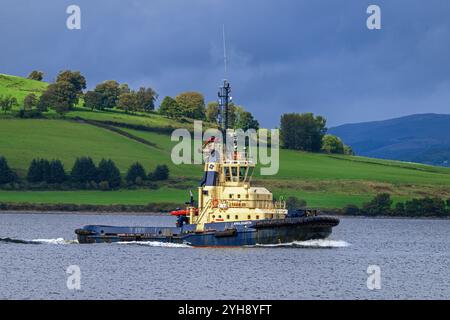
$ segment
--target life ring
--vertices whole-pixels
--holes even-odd
[[[217,207],[219,203],[218,199],[213,198],[215,199],[212,200],[212,205],[215,209]]]

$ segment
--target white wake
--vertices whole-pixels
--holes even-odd
[[[316,240],[296,241],[288,243],[272,244],[257,244],[256,247],[283,247],[304,248],[343,248],[351,245],[345,241],[341,240],[319,239]]]
[[[186,244],[174,243],[163,242],[153,241],[134,241],[130,242],[116,242],[116,244],[135,245],[154,247],[177,248],[192,248],[192,247]]]
[[[30,241],[33,243],[47,244],[58,245],[77,244],[78,244],[78,240],[67,240],[63,238],[57,238],[55,239],[34,239]]]

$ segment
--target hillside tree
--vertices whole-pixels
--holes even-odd
[[[64,70],[59,73],[56,80],[56,83],[61,82],[67,82],[72,84],[74,92],[78,95],[81,95],[87,84],[85,77],[78,71]]]
[[[33,70],[28,76],[27,78],[31,80],[40,81],[42,81],[44,77],[44,73],[41,71]]]
[[[110,109],[116,107],[120,94],[123,93],[120,85],[117,81],[113,80],[108,80],[97,85],[94,90],[96,93],[100,94],[101,98],[101,104],[95,107],[101,110],[106,109]]]
[[[39,101],[37,97],[34,93],[29,93],[24,99],[23,106],[25,111],[29,111],[31,110],[35,107],[37,107]]]
[[[93,160],[89,157],[80,157],[82,158],[77,158],[72,168],[70,175],[72,181],[76,183],[88,183],[97,181],[98,174],[97,173],[97,169]]]
[[[204,98],[202,94],[197,92],[184,92],[177,95],[175,99],[180,108],[182,115],[189,118],[200,120],[205,120],[205,103]]]
[[[292,113],[288,114],[283,114],[281,118],[280,129],[280,138],[284,148],[312,152],[318,152],[321,150],[323,137],[327,131],[325,118],[318,116],[315,117],[312,113],[297,114],[299,113]]]
[[[322,150],[324,153],[333,154],[344,154],[344,145],[340,138],[337,138],[339,137],[332,135],[328,134],[323,137],[322,142]]]
[[[169,169],[167,165],[157,165],[157,166],[153,172],[149,173],[148,179],[152,181],[158,181],[167,180],[169,177]]]
[[[107,159],[102,159],[99,164],[98,166],[97,177],[97,182],[102,183],[107,182],[109,188],[115,189],[120,187],[121,183],[121,175],[119,170],[115,164],[111,159],[105,160]]]
[[[43,159],[33,159],[29,167],[26,178],[28,182],[32,183],[47,182],[51,180],[50,177],[50,170],[51,172],[49,160]]]
[[[18,180],[18,176],[17,175],[9,166],[6,159],[2,156],[0,156],[0,185],[10,183],[16,182]]]
[[[206,120],[210,122],[215,123],[217,122],[219,113],[220,111],[218,102],[209,102],[207,105],[205,112],[205,116]]]
[[[138,162],[134,162],[129,168],[126,175],[126,181],[129,183],[135,184],[139,184],[139,182],[142,182],[147,179],[147,176],[144,167]]]
[[[17,107],[19,106],[16,98],[10,95],[6,95],[8,96],[0,96],[0,107],[3,112],[6,113],[9,111],[13,109],[11,108]]]
[[[136,93],[136,96],[139,108],[139,111],[149,112],[154,110],[155,108],[155,102],[158,97],[158,95],[154,89],[150,88],[141,87]]]
[[[49,174],[47,180],[48,183],[53,184],[60,184],[66,181],[67,180],[67,176],[63,165],[61,161],[56,159],[55,159],[50,162],[49,170]]]
[[[47,90],[43,94],[45,101],[46,105],[43,105],[43,108],[51,108],[55,110],[58,114],[62,115],[67,112],[71,110],[78,101],[78,95],[72,83],[65,81],[59,81],[48,86]]]
[[[176,100],[168,96],[166,96],[163,100],[159,108],[159,113],[173,119],[180,119],[182,116],[182,112],[180,107],[176,101]]]
[[[100,109],[100,107],[102,103],[102,95],[99,93],[95,91],[87,91],[84,96],[84,107],[88,108],[92,110],[96,109]]]
[[[238,108],[237,110],[236,108],[236,114],[234,126],[235,129],[241,129],[245,131],[249,130],[250,129],[258,130],[259,128],[259,123],[253,116],[250,112],[246,111],[242,108]]]
[[[119,97],[118,101],[117,102],[117,108],[120,109],[124,110],[126,113],[131,112],[131,113],[135,112],[139,110],[139,103],[138,98],[135,92],[133,91],[132,91],[128,93],[122,93]]]

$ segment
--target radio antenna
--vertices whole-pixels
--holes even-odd
[[[226,47],[226,43],[225,28],[225,24],[223,24],[223,42],[224,58],[224,63],[225,79],[227,76],[227,60]]]

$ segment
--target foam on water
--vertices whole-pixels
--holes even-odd
[[[131,242],[118,242],[115,244],[135,245],[146,246],[153,247],[157,247],[176,248],[192,248],[192,247],[186,244],[175,243],[171,243],[154,241],[135,241]]]
[[[78,244],[78,240],[67,240],[63,238],[58,238],[54,239],[34,239],[30,241],[34,243],[47,244],[63,245],[70,244]]]
[[[296,241],[290,243],[272,244],[258,244],[257,247],[283,247],[304,248],[339,248],[348,247],[350,244],[345,241],[341,240],[321,239],[316,239],[318,240]]]
[[[274,248],[278,247],[285,248],[341,248],[348,247],[350,244],[345,241],[341,240],[321,239],[316,240],[296,241],[290,243],[272,244],[257,244],[256,247]],[[79,244],[78,240],[67,240],[63,238],[45,239],[39,239],[27,240],[7,238],[0,238],[0,242],[23,244],[37,244],[60,245]],[[153,241],[134,241],[132,242],[118,242],[114,244],[129,245],[135,245],[152,247],[175,248],[194,248],[188,244],[172,243]]]

